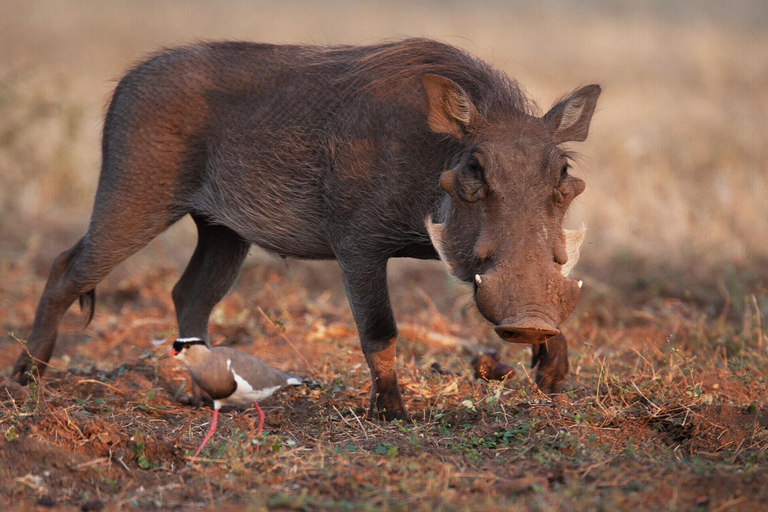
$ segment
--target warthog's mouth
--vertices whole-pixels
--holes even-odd
[[[518,343],[535,344],[544,343],[549,339],[560,334],[560,329],[546,329],[524,328],[515,328],[507,326],[499,326],[495,328],[498,335],[506,341]]]
[[[550,321],[537,316],[525,316],[523,317],[511,317],[502,321],[501,324],[495,327],[495,332],[505,341],[517,343],[534,344],[544,343],[549,339],[560,334],[561,331]]]

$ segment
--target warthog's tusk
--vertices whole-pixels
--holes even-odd
[[[577,283],[578,288],[581,289],[583,285],[583,281],[581,280],[580,279]]]
[[[475,277],[475,281],[477,285],[481,285],[482,283],[482,279],[480,275],[478,274],[476,274]]]

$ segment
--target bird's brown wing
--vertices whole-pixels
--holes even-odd
[[[233,394],[237,388],[237,384],[232,373],[227,368],[226,362],[227,358],[218,356],[214,351],[208,358],[196,365],[188,367],[195,383],[213,399],[218,400],[226,398]]]
[[[264,389],[273,388],[277,386],[281,388],[287,386],[287,379],[291,377],[287,374],[271,367],[256,357],[244,352],[228,347],[214,347],[212,350],[216,360],[224,360],[225,367],[228,359],[230,362],[230,366],[238,375],[249,383],[253,389],[259,390]],[[231,371],[227,372],[231,375]]]

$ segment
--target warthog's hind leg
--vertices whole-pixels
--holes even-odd
[[[173,289],[172,294],[177,316],[180,337],[197,337],[207,340],[209,336],[208,329],[209,318],[213,309],[231,288],[239,274],[243,263],[251,245],[229,228],[219,225],[210,224],[205,220],[193,215],[198,229],[198,240],[196,248],[185,271]]]

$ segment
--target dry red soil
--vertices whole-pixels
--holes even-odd
[[[501,343],[472,307],[469,291],[447,279],[438,267],[407,264],[393,268],[392,289],[401,331],[398,362],[402,388],[412,421],[387,425],[365,418],[370,382],[334,265],[273,263],[246,268],[235,289],[215,311],[210,325],[214,344],[229,344],[313,381],[310,385],[288,390],[262,403],[267,417],[263,438],[255,439],[257,416],[252,409],[223,411],[218,429],[195,466],[186,464],[207,430],[211,416],[210,406],[194,407],[187,370],[174,360],[157,361],[175,336],[175,318],[169,292],[179,274],[177,269],[142,268],[97,289],[97,312],[92,324],[82,331],[82,317],[73,309],[64,324],[50,371],[28,389],[7,380],[0,382],[0,509],[47,507],[59,509],[188,508],[304,510],[349,509],[393,510],[629,509],[759,510],[768,499],[766,460],[768,435],[765,346],[758,315],[737,320],[711,313],[710,305],[656,297],[618,305],[586,286],[581,306],[565,328],[570,341],[571,373],[564,394],[545,396],[536,389],[529,366],[529,348]],[[5,265],[0,317],[6,336],[0,347],[0,360],[7,373],[29,331],[43,281],[37,273]],[[516,371],[505,384],[474,380],[469,362],[478,351],[494,349]],[[430,368],[435,361],[450,373],[443,376]]]

